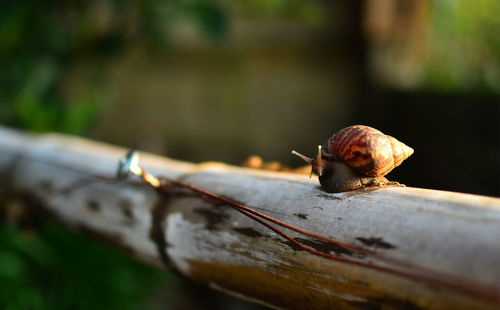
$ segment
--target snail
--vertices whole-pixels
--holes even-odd
[[[342,192],[354,190],[369,186],[391,184],[384,176],[402,163],[406,159],[413,154],[414,150],[391,136],[386,135],[374,128],[361,125],[356,125],[342,129],[327,140],[323,146],[319,145],[316,158],[309,158],[295,151],[291,153],[297,155],[311,165],[311,174],[318,174],[321,187],[328,192]]]

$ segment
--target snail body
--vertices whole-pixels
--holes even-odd
[[[292,153],[302,158],[312,166],[311,173],[319,176],[319,180],[323,188],[328,192],[340,192],[358,189],[370,185],[388,184],[388,180],[383,177],[398,166],[413,153],[413,149],[394,138],[384,134],[378,130],[368,126],[356,125],[342,129],[327,140],[323,146],[318,146],[317,158],[312,159],[293,151]]]

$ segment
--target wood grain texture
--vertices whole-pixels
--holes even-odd
[[[150,172],[189,183],[242,203],[256,210],[301,228],[373,250],[385,256],[405,262],[411,267],[396,266],[383,260],[290,232],[293,237],[316,250],[363,262],[413,273],[418,277],[408,277],[315,256],[298,248],[275,233],[225,205],[216,205],[185,190],[176,190],[167,196],[144,186],[138,180],[118,181],[114,179],[118,161],[127,150],[77,138],[58,135],[31,136],[7,129],[0,129],[0,175],[2,200],[12,197],[35,197],[42,207],[69,226],[90,234],[100,236],[127,251],[130,255],[163,268],[174,269],[188,278],[225,292],[275,308],[302,309],[329,309],[334,308],[357,309],[498,309],[500,303],[500,199],[489,197],[406,187],[390,187],[335,194],[326,193],[319,188],[317,180],[299,175],[245,169],[217,163],[192,164],[141,153],[141,162]],[[437,282],[419,280],[418,275],[439,278]]]

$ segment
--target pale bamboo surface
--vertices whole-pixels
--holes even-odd
[[[344,249],[294,233],[289,234],[317,250],[365,263],[377,265],[417,275],[412,277],[320,257],[300,249],[270,230],[224,205],[218,205],[183,190],[177,190],[169,195],[161,194],[143,185],[138,178],[121,182],[114,178],[118,161],[128,150],[78,138],[55,134],[35,136],[0,128],[0,195],[5,199],[28,197],[37,204],[32,208],[42,208],[69,226],[89,234],[101,237],[139,259],[163,268],[172,269],[188,278],[225,292],[275,308],[298,309],[329,309],[334,308],[357,309],[498,309],[500,305],[500,199],[496,198],[407,187],[390,187],[335,194],[328,194],[319,188],[317,179],[306,176],[240,168],[217,163],[193,164],[141,153],[141,162],[150,172],[189,183],[244,204],[258,211],[301,228],[375,251],[381,255],[406,263],[406,268],[378,258]]]

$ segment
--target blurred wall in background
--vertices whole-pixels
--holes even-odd
[[[226,35],[219,42],[208,41],[188,23],[180,23],[175,26],[174,35],[178,36],[167,51],[160,53],[149,50],[144,46],[133,46],[107,66],[108,90],[114,97],[103,107],[92,133],[95,138],[192,161],[216,160],[239,164],[249,155],[258,154],[269,160],[284,160],[291,163],[290,149],[296,148],[309,152],[334,131],[350,123],[352,111],[361,85],[358,81],[364,70],[363,52],[359,49],[361,42],[359,29],[360,7],[335,1],[325,6],[320,24],[313,24],[291,19],[259,18],[230,13],[230,26]]]

